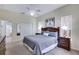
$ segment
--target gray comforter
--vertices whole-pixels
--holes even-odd
[[[48,36],[40,35],[33,35],[35,36],[31,35],[33,36],[25,36],[23,40],[23,43],[27,44],[33,51],[33,54],[42,54],[42,52],[41,51],[46,48],[53,44],[57,43],[57,38]]]

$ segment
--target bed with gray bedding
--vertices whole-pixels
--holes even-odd
[[[23,43],[28,45],[33,51],[33,54],[37,55],[41,55],[44,54],[42,51],[50,46],[52,46],[54,44],[56,44],[57,45],[53,47],[52,49],[56,47],[57,46],[58,40],[57,42],[57,37],[53,37],[44,35],[31,35],[29,36],[25,36],[23,40]],[[51,50],[50,47],[49,50]]]

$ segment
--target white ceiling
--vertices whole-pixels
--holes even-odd
[[[37,17],[46,13],[51,12],[49,11],[54,11],[56,9],[61,7],[65,5],[66,4],[2,4],[1,6],[0,4],[0,8],[1,8],[11,11],[23,14],[28,15],[30,15],[31,12],[35,13],[34,14],[34,15],[32,16]]]

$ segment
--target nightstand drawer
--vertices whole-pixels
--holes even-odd
[[[67,43],[65,42],[60,42],[62,44],[60,45],[65,44]]]

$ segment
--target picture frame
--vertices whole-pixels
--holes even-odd
[[[45,26],[48,27],[55,27],[55,17],[47,19],[45,21]]]

